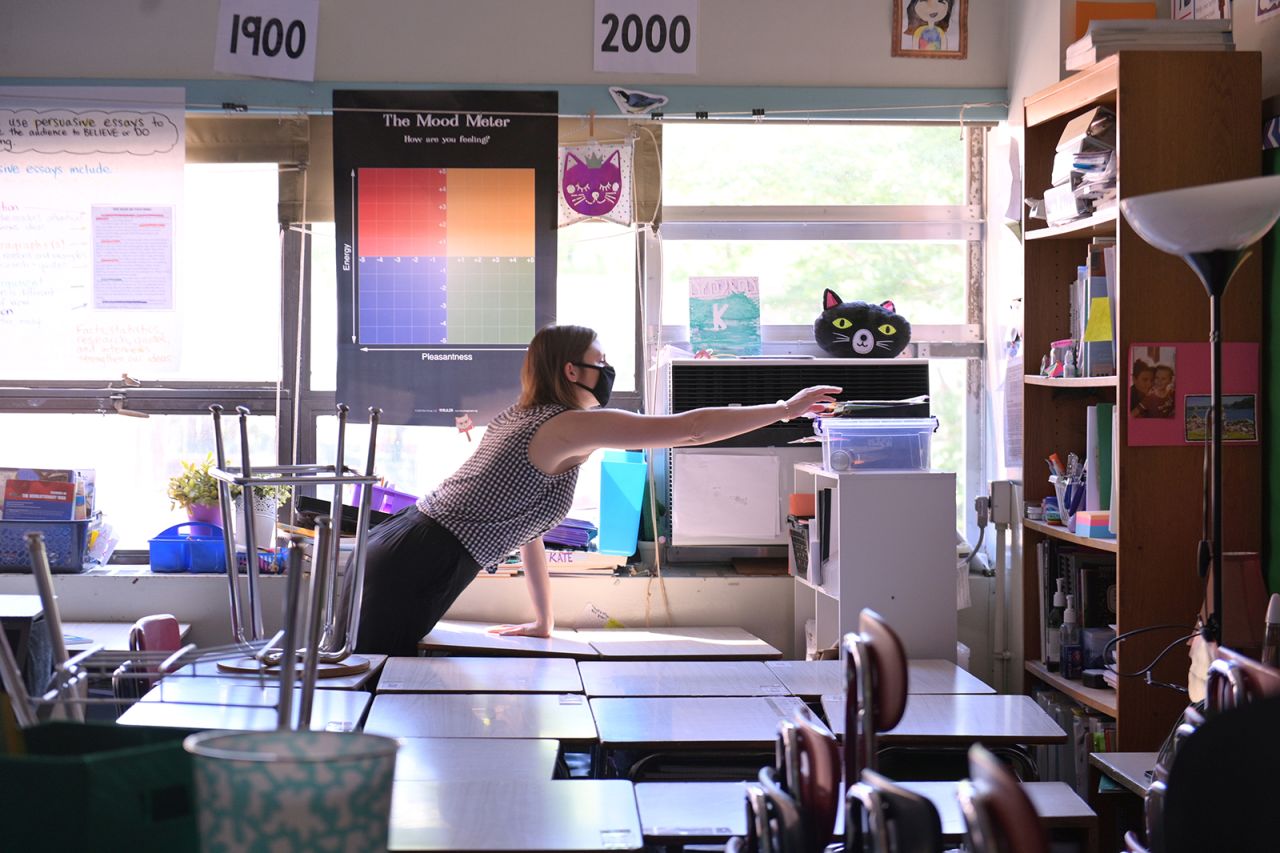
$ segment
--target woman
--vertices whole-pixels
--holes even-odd
[[[615,374],[591,329],[568,325],[544,327],[531,342],[522,367],[522,392],[518,402],[495,417],[472,457],[433,492],[370,531],[357,651],[402,656],[416,655],[418,641],[432,628],[481,568],[496,565],[519,546],[535,617],[534,622],[494,629],[501,634],[548,637],[553,627],[549,575],[541,536],[564,519],[571,505],[579,467],[593,451],[604,447],[633,449],[697,445],[717,441],[826,407],[841,389],[829,386],[813,386],[775,404],[697,409],[670,416],[644,415],[606,408]]]

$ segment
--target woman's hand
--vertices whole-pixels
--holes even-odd
[[[534,622],[515,625],[499,625],[488,628],[488,632],[503,636],[523,636],[543,638],[551,637],[552,626]]]
[[[836,402],[835,395],[842,391],[841,387],[824,385],[806,388],[797,393],[785,402],[786,417],[792,418],[811,413],[818,413],[826,411]]]

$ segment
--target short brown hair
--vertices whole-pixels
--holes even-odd
[[[579,407],[576,387],[565,377],[563,368],[566,363],[579,361],[597,338],[595,331],[586,327],[574,325],[550,325],[539,330],[531,341],[524,360],[521,373],[522,392],[517,405],[525,408],[548,404],[558,404],[571,408]]]

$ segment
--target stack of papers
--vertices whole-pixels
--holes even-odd
[[[1045,218],[1050,226],[1059,225],[1091,214],[1116,203],[1115,114],[1109,107],[1099,106],[1086,111],[1070,120],[1065,127],[1056,149],[1051,176],[1052,186],[1045,193]]]
[[[1095,62],[1123,50],[1220,50],[1229,51],[1234,49],[1231,20],[1187,20],[1152,19],[1148,20],[1093,20],[1085,36],[1068,47],[1065,57],[1065,68],[1070,71],[1080,70]]]
[[[596,526],[590,522],[578,519],[566,518],[563,522],[545,533],[543,537],[545,544],[555,547],[586,550],[598,531]]]

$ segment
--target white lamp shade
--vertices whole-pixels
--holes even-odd
[[[1127,198],[1120,202],[1120,208],[1131,226],[1146,242],[1168,253],[1180,255],[1218,250],[1240,250],[1256,242],[1273,226],[1280,215],[1280,175],[1197,186]]]

